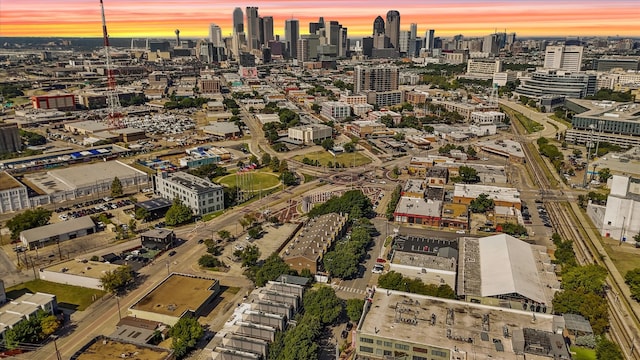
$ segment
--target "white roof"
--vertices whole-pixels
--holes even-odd
[[[505,234],[499,234],[479,239],[479,247],[481,262],[481,296],[486,297],[495,296],[503,294],[516,293],[538,302],[545,303],[544,291],[538,273],[531,246],[525,242]]]

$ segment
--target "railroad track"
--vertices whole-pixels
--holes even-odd
[[[620,295],[622,292],[618,283],[614,281],[612,277],[608,276],[606,280],[606,284],[609,289],[606,293],[606,299],[608,303],[609,313],[610,329],[609,333],[614,341],[619,344],[626,359],[640,359],[640,351],[636,348],[635,341],[637,337],[637,329],[638,320],[631,309],[627,298]],[[573,241],[575,251],[577,260],[580,265],[596,264],[608,268],[607,264],[603,261],[600,255],[592,244],[585,240],[583,235],[584,225],[576,221],[575,216],[569,208],[569,203],[546,203],[545,205],[556,230],[563,239]],[[633,323],[635,328],[629,328],[629,322]]]

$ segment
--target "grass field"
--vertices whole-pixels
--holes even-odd
[[[573,358],[575,360],[596,360],[596,357],[595,350],[591,349],[573,346],[570,348],[571,352],[572,352],[576,354]]]
[[[252,171],[250,176],[248,175],[247,179],[247,183],[243,183],[239,184],[242,190],[251,190],[256,191],[268,189],[278,185],[280,182],[277,175],[272,173]],[[230,174],[219,178],[215,181],[227,187],[236,186],[236,174]]]
[[[521,113],[510,108],[506,107],[501,107],[501,109],[509,115],[512,120],[515,118],[524,128],[528,133],[532,133],[540,131],[544,129],[543,125],[527,117]]]
[[[33,293],[40,292],[52,294],[56,295],[58,304],[63,307],[70,308],[80,311],[85,310],[93,301],[98,299],[105,295],[104,291],[50,282],[38,279],[8,288],[6,292],[8,298],[14,299],[28,292]]]
[[[327,166],[328,162],[344,164],[346,168],[347,167],[353,167],[355,162],[355,167],[365,165],[371,163],[371,159],[363,155],[359,152],[349,153],[340,153],[335,157],[330,153],[326,151],[319,151],[310,153],[296,156],[295,155],[294,160],[302,162],[305,157],[313,161],[318,160],[323,166]]]

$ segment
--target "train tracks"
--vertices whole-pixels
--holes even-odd
[[[640,322],[636,314],[634,313],[628,298],[623,296],[622,285],[612,275],[611,263],[604,260],[607,254],[602,254],[597,249],[592,238],[582,222],[578,218],[575,212],[575,204],[571,204],[567,201],[545,201],[545,205],[554,226],[555,231],[565,240],[569,240],[573,242],[577,260],[580,265],[596,264],[606,268],[609,274],[605,282],[609,289],[606,294],[610,317],[610,334],[612,338],[620,347],[626,359],[640,360],[640,351],[635,343],[638,338],[638,330]],[[525,137],[521,135],[518,127],[513,125],[514,131],[521,143],[527,164],[529,165],[530,173],[534,181],[539,187],[542,195],[551,190],[551,183],[537,157],[531,152],[535,151],[535,146]]]

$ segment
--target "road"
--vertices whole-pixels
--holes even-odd
[[[515,102],[503,99],[499,99],[500,106],[503,105],[521,113],[531,119],[543,125],[544,130],[526,135],[530,139],[536,139],[540,137],[554,138],[558,132],[563,132],[567,130],[567,126],[548,117],[550,114],[540,112]]]

